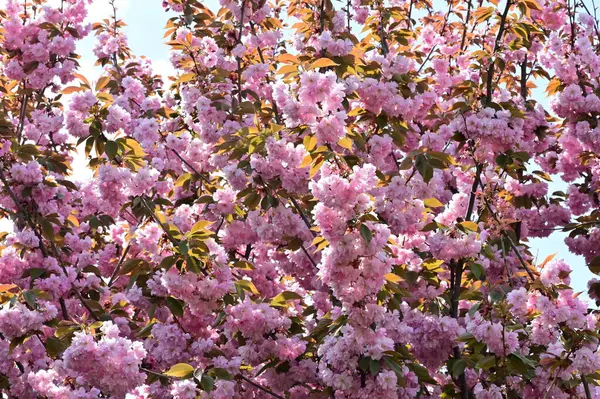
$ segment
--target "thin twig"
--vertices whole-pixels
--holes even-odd
[[[507,239],[511,248],[517,257],[521,264],[532,280],[535,280],[535,277],[520,253],[518,249],[510,236],[506,231],[502,230],[501,232],[503,236]],[[486,207],[489,211],[498,224],[501,225],[501,223],[496,214],[492,209],[490,204],[486,197],[484,200]]]
[[[28,95],[24,94],[22,98],[21,111],[20,109],[19,122],[17,132],[17,143],[21,143],[23,128],[24,130],[24,122],[26,114],[27,103],[29,98]],[[23,88],[24,90],[25,88],[25,84]]]
[[[317,265],[317,264],[312,257],[308,252],[304,246],[305,245],[301,244],[300,247],[307,257],[312,264],[316,269]]]
[[[308,228],[311,233],[312,233],[313,237],[316,237],[318,235],[312,230],[312,226],[308,219],[300,207],[296,200],[292,197],[290,197],[290,201],[294,207],[300,215],[305,224]]]
[[[107,283],[108,287],[111,287],[115,281],[116,278],[123,263],[125,258],[129,251],[130,250],[131,242],[129,242],[122,255],[118,263],[110,277],[108,284]]]
[[[460,49],[461,49],[461,53],[464,52],[465,48],[467,32],[470,19],[471,12],[472,0],[468,0],[467,12],[464,24],[464,28],[461,40],[461,44]]]
[[[278,399],[285,399],[284,397],[273,392],[259,384],[258,384],[244,376],[240,374],[238,374],[238,378],[239,378],[253,386],[258,389]]]

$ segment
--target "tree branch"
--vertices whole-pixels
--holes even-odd
[[[495,61],[492,56],[490,59],[490,64],[488,68],[487,74],[486,91],[486,106],[488,106],[492,103],[493,87],[493,78],[495,66]],[[505,28],[507,16],[510,9],[511,4],[511,0],[507,0],[507,4],[501,17],[500,26],[496,37],[494,46],[493,51],[493,55],[498,51]]]
[[[277,399],[285,399],[284,397],[275,393],[259,384],[258,384],[244,376],[240,374],[238,374],[238,378],[239,378],[248,383],[254,387]]]

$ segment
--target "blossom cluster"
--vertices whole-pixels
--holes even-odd
[[[162,5],[171,15],[165,27],[174,77],[159,76],[149,59],[132,54],[116,7],[110,19],[88,23],[87,0],[7,2],[0,19],[0,217],[11,221],[12,231],[0,234],[0,396],[14,398],[214,399],[237,398],[335,399],[388,398],[600,398],[599,314],[591,302],[600,303],[600,280],[590,280],[587,293],[574,292],[576,271],[560,258],[537,259],[528,241],[566,231],[565,248],[584,259],[592,273],[600,274],[600,138],[599,23],[580,2],[538,0],[472,1],[306,1],[222,0],[217,11],[196,0],[165,0]],[[77,41],[92,33],[101,77],[93,83],[77,72]],[[74,158],[84,156],[91,176],[86,182],[73,179]],[[545,87],[549,103],[535,88]]]

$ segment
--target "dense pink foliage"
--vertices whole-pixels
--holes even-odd
[[[330,1],[220,0],[221,10],[210,10],[196,0],[164,0],[163,7],[175,13],[165,27],[176,77],[156,76],[150,60],[132,55],[116,10],[112,18],[89,25],[88,0],[9,1],[0,16],[0,216],[11,219],[14,229],[0,237],[0,392],[7,398],[192,398],[477,398],[600,398],[599,313],[570,288],[572,267],[560,259],[535,260],[527,240],[566,230],[565,247],[584,257],[592,272],[600,274],[600,96],[600,29],[588,2],[536,0],[473,1],[379,0]],[[104,72],[95,83],[78,74],[77,40],[95,32],[94,53]],[[74,180],[73,158],[84,154],[93,177],[84,183]],[[589,281],[589,298],[600,301],[600,280]]]

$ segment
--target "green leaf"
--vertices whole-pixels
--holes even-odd
[[[176,255],[166,256],[160,263],[159,266],[162,269],[169,269],[177,262],[178,258],[178,256]]]
[[[261,197],[258,193],[252,192],[244,199],[244,203],[248,208],[252,210],[256,208],[256,206],[260,203],[261,199]]]
[[[157,323],[156,321],[151,321],[153,322],[150,322],[145,326],[137,333],[137,337],[140,338],[145,338],[149,336],[154,325],[158,324]]]
[[[415,166],[425,182],[425,183],[429,183],[433,176],[433,168],[429,162],[426,156],[420,153],[415,160]]]
[[[119,275],[125,275],[132,272],[141,270],[141,266],[147,263],[145,260],[134,258],[136,259],[130,259],[126,261],[122,264],[121,268],[119,271]]]
[[[361,237],[367,242],[368,245],[370,243],[373,237],[373,235],[371,231],[365,224],[361,224],[360,229],[360,233]]]
[[[206,392],[211,392],[214,388],[214,379],[210,376],[206,374],[203,374],[200,380],[200,388]]]
[[[494,355],[490,355],[485,357],[478,361],[475,367],[479,369],[487,370],[495,366],[496,362],[496,359]]]
[[[500,289],[495,289],[491,291],[490,292],[488,296],[491,303],[496,303],[502,300],[504,296],[504,292]]]
[[[290,291],[286,291],[282,292],[276,296],[271,300],[270,305],[273,306],[277,307],[286,306],[286,303],[289,301],[302,299],[302,296],[294,292]]]
[[[56,182],[66,187],[71,191],[77,191],[78,189],[78,187],[72,182],[68,180],[60,179],[56,179]]]
[[[52,358],[57,358],[61,354],[65,347],[64,346],[62,342],[58,339],[54,337],[48,337],[46,340],[45,345],[46,351],[48,355]]]
[[[372,359],[370,361],[370,365],[369,367],[371,375],[375,376],[376,375],[379,373],[381,366],[380,362],[378,360]]]
[[[481,264],[475,263],[470,264],[470,269],[474,276],[479,280],[484,280],[485,276],[485,270]]]
[[[500,154],[495,158],[496,164],[502,168],[506,167],[511,161],[511,158],[506,154]]]
[[[167,306],[171,311],[174,315],[179,317],[183,316],[185,304],[181,301],[172,297],[168,297],[170,298],[167,298]]]
[[[30,277],[32,281],[42,276],[47,272],[46,269],[38,268],[32,268],[28,269],[23,273],[21,277],[23,278],[28,277]]]
[[[508,356],[507,365],[508,370],[511,375],[522,375],[527,379],[531,379],[535,377],[535,370],[536,364],[530,359],[519,354],[513,353]]]
[[[54,238],[54,229],[53,224],[49,221],[45,219],[42,219],[41,224],[43,236],[49,240],[53,240]]]
[[[207,369],[206,374],[207,374],[214,378],[219,379],[231,381],[232,379],[231,375],[229,373],[226,369],[220,368],[212,368],[208,370]]]
[[[395,372],[398,378],[397,379],[398,383],[399,383],[404,380],[404,372],[401,366],[398,364],[396,362],[393,358],[388,356],[384,356],[382,359],[391,370]]]
[[[184,378],[189,378],[193,376],[194,371],[194,367],[188,364],[184,363],[178,363],[170,368],[170,369],[163,374],[169,377]]]
[[[409,369],[415,373],[421,382],[438,385],[437,381],[432,378],[429,373],[427,369],[424,367],[415,363],[413,363],[408,365]]]
[[[26,302],[31,308],[35,308],[36,306],[36,297],[35,293],[31,290],[28,290],[23,292],[23,296]]]
[[[366,372],[368,371],[370,367],[370,363],[371,359],[368,357],[361,357],[359,361],[359,369],[364,372]]]
[[[187,241],[186,240],[182,240],[179,244],[179,250],[182,255],[187,256],[187,255],[189,251],[189,245]]]
[[[457,378],[464,373],[465,365],[465,361],[462,359],[451,359],[450,362],[449,369],[451,373],[454,378]]]
[[[467,332],[460,335],[456,338],[456,341],[461,342],[467,342],[473,339],[474,338],[472,334]]]
[[[114,141],[107,141],[105,147],[105,152],[109,159],[114,159],[118,152],[118,144]]]

